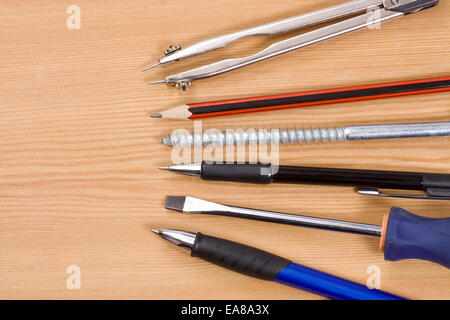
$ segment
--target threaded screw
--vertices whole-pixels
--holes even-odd
[[[204,133],[175,133],[160,140],[160,142],[168,146],[185,148],[193,146],[197,147],[210,145],[215,146],[220,146],[264,144],[311,143],[320,143],[351,140],[363,140],[405,138],[430,137],[450,136],[450,122],[434,122],[428,123],[397,124],[389,125],[354,126],[335,128],[301,129],[288,129],[284,130],[276,129],[266,130],[268,129],[231,130],[227,130],[222,132],[210,130]]]
[[[275,144],[313,143],[341,141],[346,140],[345,128],[320,128],[316,129],[285,129],[287,130],[273,129],[269,130],[263,129],[258,130],[252,129],[244,131],[240,129],[236,130],[219,131],[215,132],[213,131],[202,133],[181,134],[177,133],[172,134],[160,140],[160,142],[167,146],[184,148],[193,146],[197,147],[202,146],[220,146],[266,144]]]

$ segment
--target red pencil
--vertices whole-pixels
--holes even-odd
[[[304,107],[309,107],[357,101],[372,100],[413,95],[450,91],[450,77],[435,78],[360,86],[322,90],[267,96],[256,97],[219,101],[188,104],[173,108],[160,113],[155,113],[150,117],[157,118],[190,120],[203,119],[222,116],[276,110]]]

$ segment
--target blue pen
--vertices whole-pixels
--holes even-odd
[[[291,261],[258,249],[234,242],[197,233],[175,230],[152,230],[163,238],[181,247],[191,251],[191,255],[231,270],[264,280],[274,281],[332,299],[349,300],[404,300],[404,298],[376,289],[370,289],[366,286],[291,262]]]

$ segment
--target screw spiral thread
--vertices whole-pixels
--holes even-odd
[[[202,133],[174,133],[160,140],[160,142],[167,146],[185,148],[189,147],[212,146],[220,146],[266,144],[274,144],[315,143],[338,142],[346,140],[345,128],[328,128],[306,129],[287,129],[286,130],[274,129],[269,130],[265,129],[234,130],[219,131],[212,130]]]

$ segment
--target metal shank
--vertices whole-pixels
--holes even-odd
[[[187,212],[196,213],[204,213],[229,216],[271,222],[280,223],[299,226],[310,227],[329,230],[361,234],[375,236],[380,236],[382,230],[381,226],[326,219],[290,214],[246,208],[224,205],[212,202],[191,197],[186,197],[186,198],[183,210]]]
[[[346,140],[358,140],[381,139],[405,138],[424,137],[450,136],[450,122],[439,122],[437,123],[425,123],[411,124],[389,125],[361,126],[354,126],[345,128],[345,132]]]

